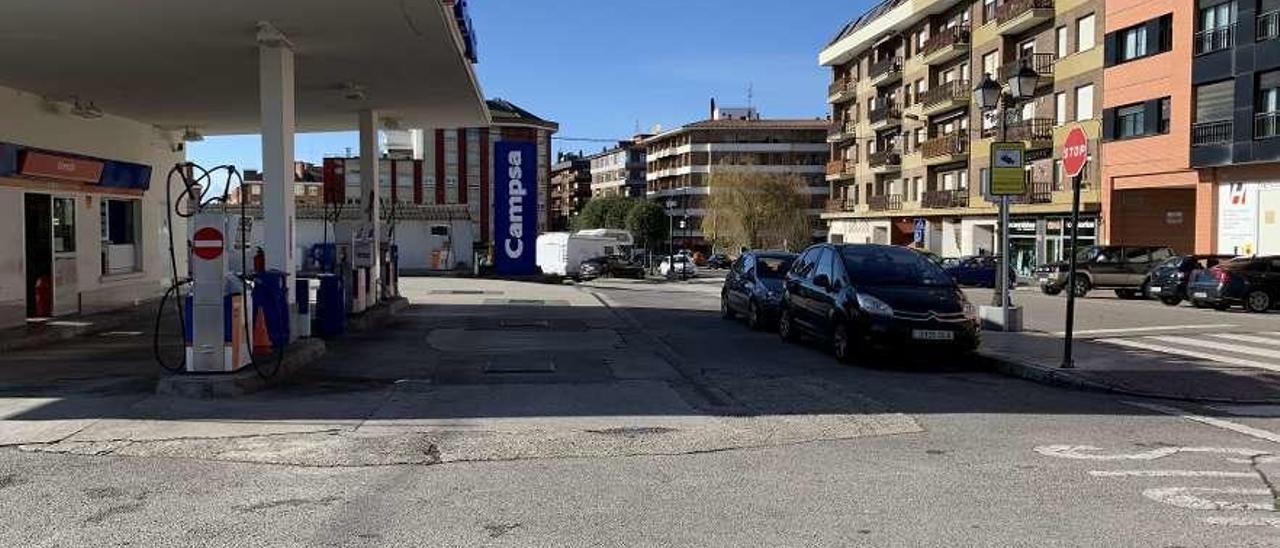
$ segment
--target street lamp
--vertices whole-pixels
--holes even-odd
[[[988,73],[984,74],[982,79],[973,89],[973,102],[983,112],[995,112],[998,119],[999,142],[1007,141],[1007,129],[1006,125],[1009,111],[1020,103],[1033,98],[1040,76],[1028,63],[1029,59],[1023,59],[1019,64],[1019,68],[1011,75],[1003,86]],[[1000,250],[996,276],[998,290],[993,293],[992,306],[1001,308],[1002,316],[1001,328],[1008,330],[1010,319],[1009,311],[1013,306],[1008,279],[1010,251],[1008,228],[1009,224],[1009,196],[1003,195],[1000,200],[998,235]]]
[[[674,241],[675,237],[674,228],[674,213],[675,209],[678,204],[674,199],[668,199],[665,203],[669,220],[669,244],[668,255],[669,259],[674,257]]]

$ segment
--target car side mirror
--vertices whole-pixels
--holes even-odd
[[[818,287],[826,289],[831,289],[831,281],[829,277],[825,274],[818,274],[814,279],[814,284]]]

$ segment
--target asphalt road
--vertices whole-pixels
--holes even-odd
[[[837,364],[819,345],[786,345],[772,335],[717,316],[718,286],[701,282],[663,284],[607,282],[589,284],[619,318],[642,326],[646,341],[707,390],[733,394],[748,381],[789,394],[811,390],[817,400],[837,391],[913,419],[919,428],[907,432],[842,439],[664,455],[630,455],[386,466],[290,466],[183,458],[51,454],[0,447],[0,546],[383,546],[690,546],[694,545],[867,546],[1279,546],[1280,409],[1248,409],[1126,402],[1123,398],[1056,389],[982,372],[962,360],[923,363],[898,356],[878,357],[850,366]],[[405,344],[402,337],[369,340],[370,361],[410,360],[405,351],[382,346]],[[825,412],[819,407],[793,416],[803,422]]]

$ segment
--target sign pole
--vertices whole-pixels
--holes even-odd
[[[996,279],[1001,284],[999,290],[1001,311],[1005,326],[1009,326],[1009,312],[1011,304],[1011,296],[1009,292],[1008,268],[1010,253],[1009,225],[1010,221],[1009,206],[1009,196],[1004,194],[1001,198],[1000,217],[1000,257],[996,265],[998,269]]]
[[[1075,306],[1075,286],[1076,282],[1078,233],[1082,179],[1082,173],[1078,173],[1072,178],[1073,190],[1070,240],[1068,265],[1066,317],[1065,321],[1063,358],[1061,368],[1067,369],[1074,368],[1073,355],[1073,337]]]

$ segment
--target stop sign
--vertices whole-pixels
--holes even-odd
[[[224,238],[221,231],[212,227],[205,227],[197,230],[194,234],[192,240],[193,253],[199,258],[205,260],[212,260],[217,258],[222,255],[224,247]]]
[[[1076,177],[1081,173],[1087,160],[1088,152],[1087,136],[1081,127],[1077,125],[1070,129],[1064,141],[1062,152],[1063,168],[1067,177]]]

